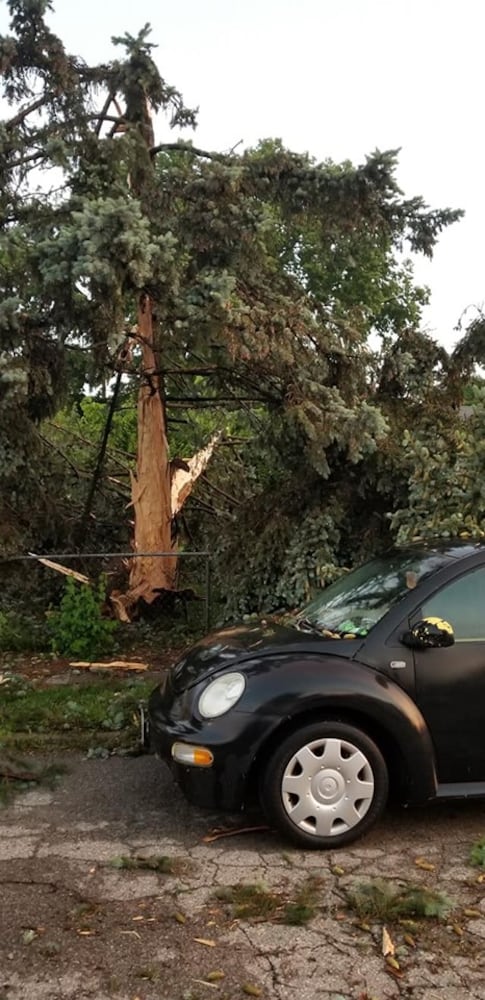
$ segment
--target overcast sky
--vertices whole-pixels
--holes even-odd
[[[318,158],[349,159],[359,163],[372,150],[401,147],[398,181],[407,196],[421,194],[431,206],[465,208],[465,219],[451,227],[442,237],[432,263],[416,263],[416,275],[432,289],[431,305],[425,316],[428,328],[448,347],[458,338],[454,328],[466,307],[485,303],[485,279],[482,247],[485,240],[483,69],[484,0],[210,0],[54,0],[55,13],[50,20],[69,48],[90,61],[112,57],[111,36],[128,31],[134,35],[148,20],[153,28],[153,40],[160,46],[155,54],[163,76],[183,93],[186,103],[200,108],[196,143],[206,148],[229,149],[240,140],[250,146],[263,137],[281,137],[287,146],[297,151],[309,151]],[[6,29],[6,0],[1,0],[1,31]]]

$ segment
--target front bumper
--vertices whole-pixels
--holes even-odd
[[[157,688],[151,695],[148,708],[150,741],[151,749],[168,764],[174,777],[187,799],[195,805],[218,810],[237,811],[243,808],[248,796],[250,774],[259,748],[271,728],[271,721],[249,713],[238,712],[236,708],[219,718],[202,722],[192,717],[179,719],[180,707],[176,698],[171,700],[163,689]],[[208,748],[215,758],[211,767],[185,766],[174,761],[172,755],[172,747],[175,742],[179,742]]]

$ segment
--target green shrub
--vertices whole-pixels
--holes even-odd
[[[10,611],[0,611],[0,652],[22,652],[43,651],[48,648],[48,639],[46,632],[45,623]]]
[[[10,652],[19,650],[20,632],[17,621],[13,615],[5,612],[0,612],[0,650]]]
[[[106,595],[105,579],[101,578],[95,587],[77,583],[73,578],[69,577],[66,581],[64,593],[59,608],[50,613],[49,623],[52,651],[59,655],[73,656],[92,659],[104,653],[110,652],[113,647],[113,635],[119,623],[103,616],[103,607]]]

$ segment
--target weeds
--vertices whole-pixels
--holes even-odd
[[[485,867],[485,837],[481,837],[472,847],[470,853],[470,863],[476,867]]]
[[[176,874],[186,867],[184,863],[179,859],[166,856],[151,856],[147,857],[135,856],[119,856],[111,859],[110,866],[117,869],[130,871],[139,870],[148,870],[160,874],[171,875]]]
[[[311,877],[289,897],[282,892],[274,892],[261,885],[249,884],[240,884],[221,888],[216,893],[216,898],[231,905],[232,916],[245,920],[278,922],[296,926],[304,925],[316,915],[319,903],[318,892],[320,885],[320,880]]]
[[[238,885],[225,887],[216,892],[216,897],[221,900],[230,904],[234,916],[244,919],[268,919],[274,915],[279,905],[279,897],[262,886],[254,884]]]
[[[377,879],[367,882],[363,882],[346,891],[347,904],[361,920],[368,919],[389,923],[404,918],[445,918],[452,908],[452,902],[445,894],[419,886],[406,886],[381,879]]]
[[[138,704],[147,698],[152,686],[150,682],[136,682],[119,688],[114,681],[93,682],[85,686],[66,685],[61,687],[37,688],[26,683],[21,679],[10,675],[1,685],[0,714],[0,746],[20,749],[27,746],[29,750],[64,746],[87,749],[94,744],[112,746],[134,745],[138,738],[138,722],[136,711]]]
[[[282,919],[284,923],[292,925],[299,926],[306,924],[316,915],[319,902],[319,896],[318,891],[321,885],[321,881],[317,878],[309,878],[305,884],[298,890],[293,900],[286,903]]]
[[[7,652],[16,653],[23,652],[46,651],[49,645],[45,621],[23,616],[7,611],[0,611],[0,652]]]

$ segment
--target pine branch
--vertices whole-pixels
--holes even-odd
[[[40,440],[47,446],[52,450],[56,452],[63,460],[73,471],[77,478],[79,479],[82,474],[82,470],[77,469],[77,468],[70,459],[66,456],[64,452],[55,445],[47,438],[43,435],[37,429],[37,434]]]
[[[47,425],[71,437],[92,448],[98,447],[98,444],[67,428],[63,427],[50,420]],[[136,456],[132,453],[111,445],[108,450],[108,455],[122,468],[129,472],[130,468],[114,456],[117,454],[133,460]],[[136,405],[135,403],[132,407],[119,407],[117,413],[124,409],[133,409]],[[110,404],[112,400],[105,400],[106,404]]]
[[[45,159],[47,154],[41,150],[24,157],[22,157],[6,165],[6,169],[15,169],[19,167],[24,166],[25,164],[43,159]]]
[[[121,372],[118,372],[104,427],[95,468],[93,474],[91,483],[86,500],[84,509],[80,524],[80,530],[81,538],[87,526],[87,523],[90,515],[97,486],[100,478],[104,462],[109,438],[122,378]]]
[[[107,476],[105,479],[105,487],[110,489],[118,495],[123,497],[125,499],[131,499],[131,490],[126,486],[113,477]]]
[[[200,397],[201,396],[175,396],[167,398],[167,406],[178,405],[196,405],[200,404],[205,405],[217,405],[223,403],[262,403],[263,396],[240,396],[230,395],[228,396]]]
[[[126,118],[123,116],[116,116],[105,113],[89,115],[88,121],[98,121],[101,126],[103,122],[108,122],[116,124],[126,124]],[[99,134],[98,130],[95,134]]]
[[[165,376],[194,375],[203,375],[226,371],[227,370],[217,365],[208,365],[204,367],[182,368],[165,368],[154,374],[160,374]]]
[[[226,510],[221,510],[212,506],[207,502],[198,497],[197,498],[192,495],[187,501],[191,508],[195,510],[199,510],[202,512],[218,518],[222,517],[228,519],[232,518],[232,515]]]
[[[211,490],[220,495],[232,504],[237,506],[241,505],[241,501],[238,500],[211,482],[206,474],[202,474],[200,478]]]
[[[152,147],[149,151],[151,156],[153,157],[160,152],[169,151],[175,151],[184,152],[194,156],[209,159],[218,162],[226,163],[230,157],[225,154],[210,152],[188,144],[174,142],[176,143],[165,143]]]
[[[106,99],[102,109],[98,116],[98,124],[95,130],[95,135],[99,137],[103,122],[111,104],[116,96],[111,90]]]
[[[43,106],[49,99],[49,95],[44,94],[28,106],[22,109],[12,118],[5,123],[5,128],[9,130],[14,128],[21,124],[29,115]]]

